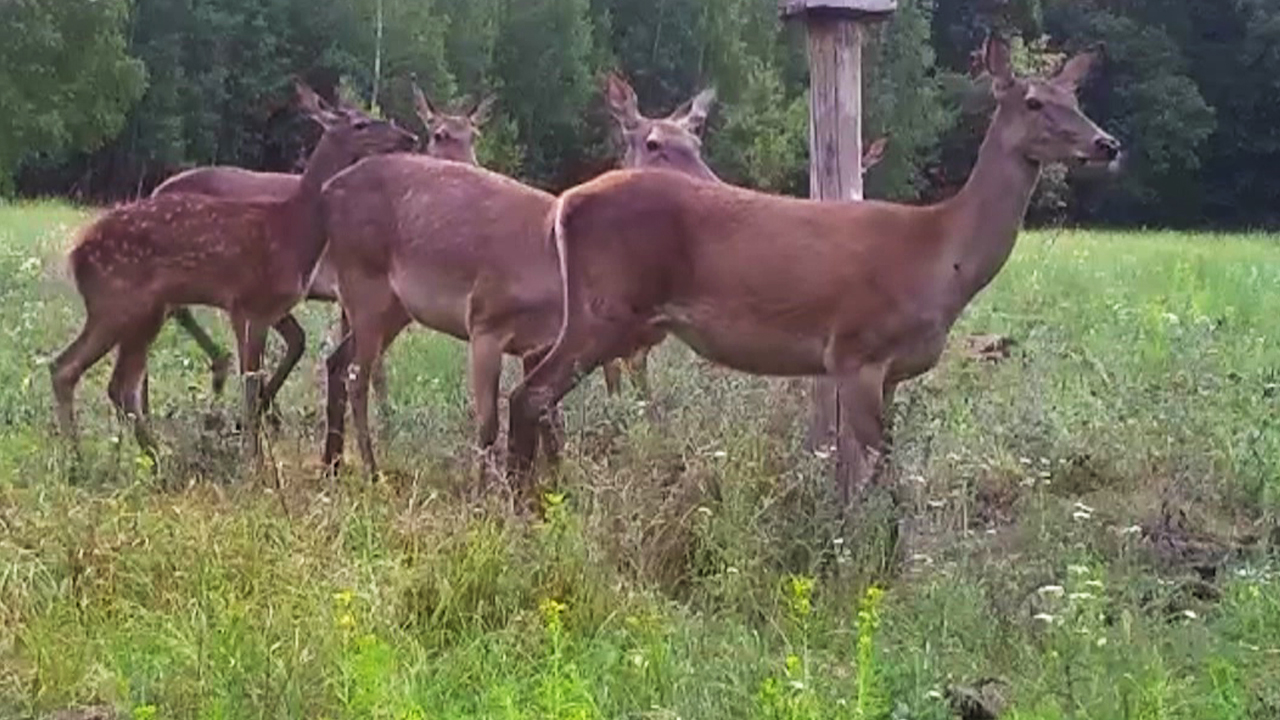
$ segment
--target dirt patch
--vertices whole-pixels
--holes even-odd
[[[968,359],[983,362],[998,362],[1009,358],[1016,343],[1013,339],[1007,336],[986,333],[988,334],[973,334],[962,337],[960,345],[962,356]]]
[[[76,707],[57,711],[47,716],[48,720],[117,720],[121,717],[113,707],[105,705],[100,706]]]

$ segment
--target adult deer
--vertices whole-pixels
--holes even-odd
[[[107,392],[119,412],[132,417],[139,445],[153,455],[155,447],[141,402],[140,384],[146,369],[148,350],[172,307],[196,304],[216,306],[230,312],[236,337],[241,371],[245,378],[243,433],[248,456],[258,457],[259,370],[267,329],[284,317],[304,295],[326,239],[320,220],[320,188],[326,180],[358,159],[376,154],[412,150],[417,137],[391,124],[351,110],[330,111],[308,86],[297,84],[301,108],[326,129],[294,192],[282,200],[235,200],[195,194],[164,194],[113,209],[86,226],[70,255],[70,268],[86,308],[86,322],[78,337],[54,360],[51,370],[60,428],[70,439],[75,437],[74,390],[82,374],[114,346],[118,353]]]
[[[503,353],[521,356],[527,371],[554,341],[560,324],[561,294],[559,270],[554,248],[547,243],[546,217],[556,201],[553,195],[484,169],[405,156],[370,157],[334,178],[325,188],[324,199],[331,255],[338,272],[341,299],[353,332],[328,358],[329,380],[328,430],[323,459],[327,466],[335,466],[342,456],[349,363],[356,363],[349,395],[361,454],[370,477],[378,471],[368,424],[368,370],[401,330],[414,321],[469,342],[469,372],[479,446],[488,454],[498,435],[498,395]],[[713,92],[705,90],[664,119],[640,117],[631,87],[612,73],[606,80],[606,98],[627,139],[626,165],[638,167],[656,167],[716,182],[716,177],[701,159],[699,134],[713,100]],[[548,452],[554,456],[557,447],[553,422],[543,426]]]
[[[646,343],[626,359],[605,361],[602,368],[608,394],[613,395],[620,393],[622,370],[627,370],[636,391],[646,402],[652,399],[647,376],[647,362],[649,351],[665,338],[665,334],[654,333],[653,344]],[[885,135],[870,143],[863,153],[860,171],[864,174],[881,161],[887,148],[889,136]]]
[[[205,166],[191,169],[171,177],[153,191],[152,197],[178,193],[192,193],[234,199],[266,198],[285,200],[298,190],[301,175],[254,171],[232,166]],[[474,146],[480,128],[488,117],[494,100],[490,95],[459,115],[438,110],[415,83],[413,89],[417,115],[428,132],[425,152],[432,157],[476,164]],[[269,409],[282,385],[303,354],[305,346],[305,333],[292,313],[288,313],[272,326],[285,342],[285,354],[263,389],[262,410]],[[221,395],[230,366],[230,354],[209,336],[186,307],[173,308],[170,316],[191,336],[210,359],[213,392]],[[326,253],[322,253],[306,295],[306,299],[335,303],[338,299],[336,274]],[[373,370],[373,388],[384,406],[387,399],[384,369],[380,360]],[[147,410],[147,385],[143,378],[143,409]],[[345,318],[340,336],[347,334]]]
[[[846,461],[838,469],[838,491],[847,505],[883,446],[882,410],[886,392],[935,366],[952,325],[970,300],[993,279],[1010,255],[1042,164],[1055,162],[1114,163],[1120,144],[1081,113],[1075,94],[1096,56],[1091,52],[1073,56],[1051,80],[1015,78],[1007,42],[993,35],[985,44],[984,57],[997,105],[974,169],[963,191],[947,202],[925,208],[873,201],[821,202],[781,197],[661,173],[614,171],[568,191],[559,197],[552,227],[564,279],[564,320],[555,346],[511,394],[508,471],[523,491],[527,489],[536,443],[535,426],[583,376],[605,360],[627,354],[655,328],[669,330],[704,358],[747,373],[786,376],[829,375],[835,378],[852,415],[841,426],[837,442]]]

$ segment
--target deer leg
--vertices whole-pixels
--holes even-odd
[[[366,321],[357,316],[351,317],[354,346],[353,356],[357,371],[350,377],[348,389],[358,444],[367,471],[371,480],[377,477],[376,459],[368,419],[368,395],[372,368],[388,346],[409,323],[410,319],[401,307],[389,296],[381,314],[372,318],[372,322]]]
[[[370,381],[370,367],[381,351],[381,336],[376,326],[364,328],[357,322],[353,328],[355,370],[349,378],[348,389],[358,444],[364,465],[370,480],[376,480],[378,471],[368,420],[368,393]]]
[[[897,385],[894,381],[886,380],[883,390],[882,408],[883,416],[885,455],[886,458],[892,451],[893,442],[894,414],[893,402]]]
[[[606,391],[608,396],[616,396],[620,394],[621,390],[622,362],[616,359],[604,363],[602,369],[606,386]]]
[[[494,461],[493,453],[499,430],[498,404],[503,354],[502,344],[499,336],[483,331],[472,330],[469,346],[469,375],[477,435],[477,444],[481,454],[481,478]]]
[[[327,380],[326,385],[326,436],[322,460],[324,467],[331,472],[336,472],[344,451],[344,429],[347,404],[347,376],[353,352],[354,340],[348,331],[326,359]]]
[[[630,373],[633,386],[644,401],[651,401],[651,392],[647,374],[647,360],[650,349],[646,347],[639,350],[626,362]]]
[[[261,406],[262,411],[274,427],[279,428],[280,420],[274,408],[274,400],[287,377],[302,357],[305,347],[305,332],[292,314],[287,314],[272,326],[286,344],[286,351],[284,356],[262,391]]]
[[[189,308],[180,306],[173,309],[170,315],[195,341],[205,354],[209,357],[212,377],[212,390],[215,395],[221,395],[230,369],[230,353],[213,340],[197,321]],[[146,409],[147,393],[146,376],[144,375],[143,387],[144,409]]]
[[[81,332],[71,344],[59,354],[50,367],[52,385],[56,406],[56,416],[61,434],[75,445],[77,435],[74,408],[74,397],[75,389],[84,372],[99,361],[116,343],[115,326],[96,321],[92,316],[87,319]]]
[[[243,315],[234,315],[233,320],[236,332],[240,368],[243,381],[243,419],[242,423],[243,441],[243,452],[250,467],[255,466],[260,457],[261,451],[259,434],[260,402],[262,395],[261,367],[265,346],[268,326]]]
[[[146,411],[143,406],[141,387],[146,374],[149,347],[163,326],[165,315],[161,313],[130,329],[119,344],[116,362],[108,386],[108,396],[123,420],[132,423],[136,440],[141,451],[149,457],[154,471],[158,460],[156,443],[150,430]]]
[[[385,422],[390,416],[391,411],[385,365],[385,352],[380,354],[371,369],[371,383],[376,402],[379,409],[379,416]]]
[[[560,461],[560,456],[564,441],[564,431],[563,414],[560,406],[557,402],[539,421],[539,437],[537,441],[543,449],[544,455],[549,466],[557,466]],[[522,379],[527,378],[546,356],[548,350],[544,350],[526,354],[522,359]]]
[[[837,378],[839,421],[837,427],[837,457],[836,480],[842,508],[849,508],[856,493],[861,493],[866,483],[875,476],[875,463],[883,449],[883,392],[886,367],[882,364],[874,365],[856,364]]]
[[[648,356],[653,346],[646,346],[637,351],[627,362],[632,384],[644,404],[645,414],[650,422],[657,422],[661,418],[657,407],[654,402],[648,378],[647,367]]]
[[[806,435],[805,448],[811,451],[821,451],[830,447],[836,439],[837,410],[836,385],[830,377],[817,377],[811,382],[809,395],[811,404],[809,422]]]
[[[549,353],[523,380],[513,391],[509,404],[509,449],[507,461],[508,474],[521,494],[529,490],[533,460],[537,447],[538,423],[548,420],[563,396],[605,360],[617,357],[617,349],[629,334],[626,325],[570,316],[562,327],[560,337]]]

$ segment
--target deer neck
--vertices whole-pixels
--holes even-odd
[[[304,280],[310,276],[327,241],[321,216],[321,191],[324,183],[351,164],[347,153],[322,136],[321,141],[313,153],[300,179],[298,190],[286,203],[290,206],[290,221],[292,225],[292,247],[297,268]]]
[[[945,241],[948,250],[944,254],[959,277],[954,300],[957,312],[1000,271],[1011,253],[1040,173],[1040,164],[1029,159],[1008,140],[1001,109],[997,111],[981,146],[974,169],[962,189],[947,204],[945,226],[953,229]]]

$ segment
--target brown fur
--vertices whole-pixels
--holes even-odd
[[[297,191],[301,176],[284,173],[260,172],[231,166],[210,166],[190,169],[170,178],[155,189],[152,197],[181,192],[236,199],[265,198],[284,200]],[[436,111],[416,83],[413,89],[420,119],[428,131],[427,155],[475,164],[474,142],[479,135],[479,128],[487,118],[493,99],[488,98],[465,114],[453,114]],[[273,326],[286,343],[285,355],[263,389],[262,405],[265,410],[273,404],[276,395],[305,350],[305,333],[291,312]],[[221,393],[229,368],[229,356],[199,325],[188,309],[179,306],[170,314],[195,340],[210,358],[214,393]],[[307,299],[331,302],[337,301],[337,275],[326,253],[322,253],[308,287]],[[383,406],[387,401],[385,372],[380,359],[373,371],[373,388]],[[143,405],[147,410],[147,386],[144,378]],[[347,335],[347,324],[344,317],[340,337]]]
[[[403,328],[413,321],[469,341],[471,386],[480,447],[488,452],[498,436],[498,387],[503,353],[521,355],[528,369],[554,341],[560,324],[561,293],[556,252],[546,243],[548,214],[554,203],[554,196],[492,172],[451,163],[397,156],[366,159],[331,180],[324,192],[327,221],[343,304],[352,324],[352,342],[344,342],[329,358],[328,430],[324,456],[325,465],[335,465],[342,457],[348,364],[354,361],[356,370],[350,392],[359,445],[368,472],[376,474],[376,463],[368,426],[367,393],[368,369]],[[699,147],[698,139],[675,120],[652,121],[636,114],[627,116],[634,130],[648,123],[663,123],[666,152],[632,158],[632,162],[670,167],[673,142],[680,144],[680,167],[689,169],[690,156],[696,158],[699,176],[714,177],[697,156],[684,151]],[[557,442],[554,417],[541,427],[548,452],[554,456]],[[611,77],[610,90],[622,97],[635,97],[620,78]],[[705,116],[707,96],[690,104],[689,117]]]
[[[319,190],[324,180],[362,156],[412,148],[416,138],[391,124],[354,113],[329,111],[308,87],[298,85],[303,108],[327,129],[295,193],[285,200],[232,200],[192,194],[167,194],[119,207],[101,216],[86,229],[70,255],[70,266],[86,308],[86,324],[77,339],[56,359],[51,369],[60,427],[67,436],[75,438],[73,393],[82,374],[114,346],[118,351],[108,396],[121,413],[133,417],[139,443],[149,452],[155,451],[141,402],[140,384],[146,369],[147,352],[171,307],[204,303],[230,312],[237,339],[241,371],[246,374],[244,432],[247,452],[256,459],[259,388],[258,371],[267,328],[285,315],[303,297],[325,239],[318,212]]]
[[[559,198],[554,230],[564,276],[564,321],[554,349],[511,395],[509,471],[526,482],[536,447],[534,425],[584,374],[608,359],[630,352],[636,336],[658,328],[674,333],[705,358],[753,374],[833,376],[851,411],[839,434],[841,495],[846,503],[883,443],[882,405],[897,383],[925,372],[936,363],[951,326],[970,299],[992,279],[1009,256],[1042,162],[1115,159],[1119,145],[1080,112],[1074,93],[1092,58],[1077,56],[1051,81],[1014,79],[1007,43],[993,38],[985,54],[999,105],[966,189],[944,204],[921,208],[882,202],[821,202],[773,196],[729,186],[650,172],[618,171],[571,189]]]

